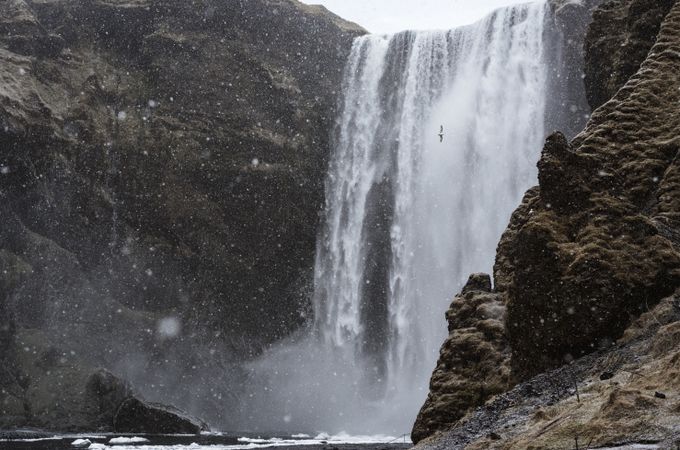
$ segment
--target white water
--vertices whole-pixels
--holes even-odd
[[[283,345],[252,368],[258,377],[267,379],[266,391],[251,394],[251,420],[263,420],[273,429],[399,434],[409,432],[414,419],[427,394],[428,381],[446,333],[444,312],[470,272],[491,272],[497,242],[522,194],[537,181],[535,168],[544,136],[547,72],[543,48],[544,22],[548,6],[540,2],[500,10],[476,25],[449,31],[402,33],[392,36],[365,36],[356,40],[348,62],[343,89],[344,96],[327,183],[326,225],[319,243],[315,273],[315,321],[309,336]],[[444,142],[437,136],[443,124]]]

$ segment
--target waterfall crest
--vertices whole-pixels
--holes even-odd
[[[390,36],[367,35],[356,39],[347,66],[326,189],[326,216],[317,251],[313,300],[315,319],[308,336],[273,351],[252,370],[270,373],[267,393],[256,393],[254,402],[269,411],[286,411],[266,420],[278,430],[317,427],[314,431],[383,432],[398,434],[407,432],[427,393],[427,383],[446,333],[443,312],[470,272],[491,271],[497,242],[524,191],[536,182],[535,164],[544,138],[547,73],[544,51],[544,26],[549,6],[537,2],[499,10],[477,24],[449,31],[405,32]]]

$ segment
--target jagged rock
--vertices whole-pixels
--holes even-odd
[[[680,40],[676,35],[672,15],[667,20],[658,41],[641,69],[613,99],[595,113],[587,128],[569,147],[559,134],[549,138],[539,165],[540,197],[522,224],[500,247],[509,252],[501,258],[512,265],[512,280],[508,284],[508,334],[513,350],[513,371],[521,379],[593,350],[619,337],[632,319],[674,290],[680,281],[680,262],[673,220],[678,201],[674,195],[677,179],[672,175],[678,148],[675,130],[680,124],[680,118],[674,105],[678,102],[680,83],[676,74],[680,67],[672,50]]]
[[[114,418],[114,431],[121,433],[171,434],[197,434],[208,429],[207,425],[198,420],[175,408],[164,405],[144,402],[136,398],[128,398],[119,407]]]
[[[468,280],[462,290],[462,295],[473,291],[486,292],[492,292],[491,277],[487,274],[481,273],[477,273],[469,276]]]
[[[642,316],[627,330],[623,339],[604,350],[576,360],[571,364],[539,375],[490,400],[439,435],[420,443],[416,448],[420,450],[468,449],[472,450],[501,449],[574,449],[576,437],[580,448],[637,448],[643,444],[652,445],[663,449],[676,447],[680,433],[680,410],[676,401],[680,393],[680,346],[680,310],[677,294],[663,300],[654,308]],[[654,392],[662,390],[671,401],[657,398]],[[600,373],[611,373],[611,378],[599,379]],[[580,396],[574,395],[577,383]]]
[[[472,274],[462,291],[454,300],[446,314],[450,335],[441,348],[439,360],[431,378],[429,395],[417,418],[411,435],[413,442],[418,442],[438,432],[444,431],[472,409],[482,404],[493,395],[506,391],[510,387],[509,348],[503,326],[505,311],[502,295],[492,291],[490,275],[485,274]]]
[[[575,213],[587,203],[591,193],[588,187],[587,179],[598,175],[596,162],[590,163],[588,157],[573,152],[565,136],[560,132],[556,132],[548,136],[540,159],[538,163],[538,176],[540,187],[540,196],[543,203],[547,208],[567,214]]]
[[[596,109],[615,95],[631,76],[636,73],[655,42],[662,21],[676,0],[609,0],[596,10],[593,24],[588,29],[585,44],[585,76],[587,97],[592,109]]]

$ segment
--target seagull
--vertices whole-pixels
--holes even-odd
[[[440,139],[440,143],[443,142],[443,136],[444,138],[443,130],[444,132],[443,125],[440,126],[440,131],[438,135]]]

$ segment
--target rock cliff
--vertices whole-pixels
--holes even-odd
[[[677,371],[675,345],[654,342],[672,340],[678,318],[671,313],[666,321],[662,313],[647,313],[680,287],[680,234],[677,167],[680,88],[680,5],[675,2],[606,1],[596,9],[586,38],[585,53],[586,90],[594,112],[585,129],[571,143],[561,132],[549,135],[538,164],[540,185],[528,191],[520,207],[516,210],[498,246],[493,291],[457,296],[447,316],[449,323],[458,323],[442,348],[439,364],[431,382],[431,393],[413,432],[414,441],[450,428],[437,439],[428,440],[426,448],[574,448],[574,439],[581,438],[581,445],[610,445],[622,442],[663,441],[678,433],[676,411],[654,396],[656,390],[678,391],[673,376],[665,380],[661,373]],[[505,312],[504,328],[480,341],[473,350],[461,349],[456,336],[477,331],[480,325],[460,314],[489,297]],[[626,370],[647,379],[646,384],[635,376],[589,390],[587,400],[573,402],[573,388],[584,382],[588,387],[617,357]],[[482,368],[482,379],[445,368],[464,354],[481,368],[492,362],[499,368],[493,374]],[[464,399],[467,388],[480,384],[490,393],[499,391],[498,375],[511,370],[509,386],[518,386],[507,394]],[[645,327],[635,350],[628,353],[631,325],[645,312],[647,325],[657,316],[661,328]],[[547,407],[546,416],[531,418],[527,411]],[[500,350],[488,356],[488,345]],[[674,304],[673,296],[659,307]],[[509,355],[499,359],[507,345]]]
[[[613,97],[632,75],[637,72],[655,41],[662,21],[674,3],[674,0],[638,0],[636,1],[608,1],[595,11],[594,23],[588,28],[585,47],[587,63],[584,67],[585,80],[588,100],[594,110]]]
[[[304,323],[308,307],[303,296],[312,268],[330,130],[345,58],[355,37],[364,31],[318,7],[306,6],[294,0],[217,1],[213,0],[7,0],[0,3],[0,199],[3,209],[0,239],[0,357],[4,360],[0,384],[0,425],[71,427],[34,409],[43,400],[30,397],[44,375],[58,370],[75,370],[86,380],[85,367],[104,366],[130,379],[153,398],[176,401],[190,407],[193,396],[221,399],[225,388],[215,381],[229,376],[231,361],[251,356]],[[193,384],[206,392],[182,393],[173,386]],[[214,405],[215,416],[225,408]]]

